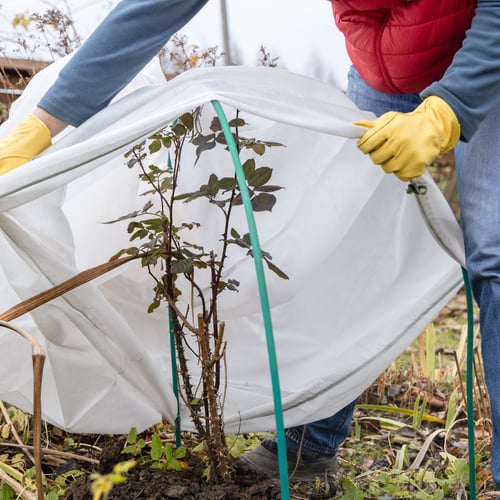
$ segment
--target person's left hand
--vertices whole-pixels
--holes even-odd
[[[452,149],[460,138],[460,125],[454,112],[444,100],[436,96],[429,96],[411,113],[389,112],[373,121],[360,121],[355,124],[369,129],[358,142],[359,149],[370,156],[374,163],[381,165],[385,173],[393,173],[401,180],[408,181],[423,174],[427,166],[437,157],[442,155]]]
[[[51,145],[51,135],[47,125],[31,113],[5,137],[0,140],[0,176],[28,162],[34,157]]]

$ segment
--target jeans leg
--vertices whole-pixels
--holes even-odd
[[[500,106],[496,107],[487,117],[469,143],[458,145],[456,149],[457,175],[461,213],[465,241],[466,263],[474,296],[480,309],[481,345],[485,376],[491,404],[491,416],[493,427],[492,452],[492,475],[497,484],[500,484],[500,194],[499,190],[500,180]]]
[[[292,427],[286,430],[286,445],[289,450],[297,451],[301,448],[305,452],[313,452],[320,453],[331,456],[335,455],[339,447],[348,435],[357,399],[349,404],[332,416],[301,426]]]
[[[360,109],[371,112],[378,116],[390,111],[411,112],[422,102],[422,98],[417,94],[391,94],[379,92],[368,85],[354,67],[351,67],[348,74],[348,78],[347,95]]]

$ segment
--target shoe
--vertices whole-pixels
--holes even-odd
[[[327,474],[332,474],[336,472],[337,468],[337,461],[335,456],[331,457],[320,453],[312,452],[305,452],[301,453],[287,450],[287,457],[289,476],[292,479],[299,481],[314,481],[316,477],[321,477]],[[259,446],[249,452],[243,454],[237,459],[241,462],[252,469],[269,477],[279,477],[279,467],[277,445],[276,441],[272,439],[265,439]]]

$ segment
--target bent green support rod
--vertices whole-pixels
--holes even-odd
[[[462,266],[462,273],[465,286],[467,309],[467,364],[466,368],[467,374],[466,386],[467,408],[468,438],[469,470],[469,476],[470,500],[476,500],[476,482],[475,459],[474,413],[473,396],[473,381],[474,377],[473,370],[474,340],[474,327],[473,302],[471,288],[467,270]]]
[[[244,173],[239,156],[238,150],[222,107],[218,100],[212,100],[212,104],[218,116],[232,159],[248,223],[252,250],[256,271],[262,311],[264,322],[272,383],[275,415],[277,436],[279,469],[282,500],[289,500],[289,487],[285,437],[279,378],[269,302],[264,274],[262,254],[259,242],[253,211]]]
[[[171,367],[172,381],[172,387],[177,404],[175,422],[175,430],[176,448],[178,448],[182,445],[181,430],[180,396],[179,392],[177,374],[177,361],[176,346],[172,313],[170,306],[168,308],[169,336],[170,342]],[[168,169],[172,169],[172,162],[170,153],[170,149],[168,152],[167,165]],[[176,119],[173,123],[174,125],[177,121]]]

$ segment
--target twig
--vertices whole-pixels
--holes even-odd
[[[457,369],[457,374],[462,395],[463,400],[467,402],[467,398],[466,393],[460,368],[460,363],[457,355],[457,351],[455,350],[454,349],[453,353]]]
[[[57,450],[53,450],[49,448],[42,448],[40,452],[44,455],[50,455],[57,456],[62,458],[73,459],[90,463],[95,464],[99,464],[99,460],[92,458],[79,455],[75,453],[61,451]],[[0,447],[10,448],[33,449],[33,446],[29,445],[12,443],[0,443]]]
[[[112,260],[84,271],[65,281],[60,284],[38,294],[19,303],[1,314],[0,315],[0,320],[6,321],[10,321],[62,295],[67,292],[100,276],[131,260],[143,257],[143,255],[134,255]]]
[[[31,346],[33,367],[33,442],[34,444],[32,460],[35,466],[35,478],[37,490],[37,496],[38,500],[43,500],[44,496],[43,487],[43,473],[41,463],[41,444],[42,422],[41,390],[43,373],[43,367],[46,356],[45,352],[39,343],[30,335],[22,329],[4,321],[0,321],[0,326],[15,332],[29,342]],[[12,426],[13,435],[18,435],[13,426]],[[5,410],[4,416],[8,415]],[[18,440],[22,442],[18,436]]]
[[[15,439],[19,444],[18,446],[20,447],[32,463],[36,463],[33,454],[29,451],[30,447],[24,443],[17,432],[13,423],[10,418],[3,402],[4,401],[0,401],[0,410],[6,422],[10,427],[13,435]]]
[[[491,435],[492,430],[491,425],[487,417],[490,414],[489,409],[489,398],[487,392],[483,390],[485,386],[484,371],[482,364],[481,357],[477,348],[474,350],[473,365],[474,373],[480,396],[480,401],[479,403],[482,408],[482,412],[484,417],[484,421],[487,422],[488,431]]]
[[[478,411],[479,420],[483,420],[483,419],[488,413],[485,404],[485,397],[484,393],[482,389],[481,381],[481,377],[480,377],[476,359],[478,352],[477,348],[475,348],[473,354],[473,372],[476,382],[474,385],[474,393],[476,398]]]

